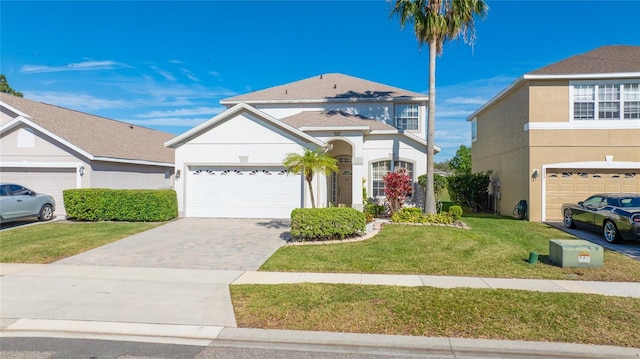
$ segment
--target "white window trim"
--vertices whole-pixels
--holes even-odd
[[[370,172],[370,188],[368,188],[369,193],[371,194],[370,197],[375,198],[384,198],[384,195],[378,196],[374,194],[374,190],[373,186],[374,180],[376,180],[373,176],[374,172],[373,165],[380,162],[390,162],[389,171],[392,172],[395,170],[395,166],[392,164],[396,161],[403,162],[411,164],[412,168],[411,175],[411,179],[412,185],[417,183],[415,174],[416,168],[416,162],[406,159],[386,159],[382,159],[371,161],[369,166]]]
[[[423,113],[421,104],[417,103],[394,103],[393,109],[394,113],[393,118],[393,126],[399,129],[404,131],[418,133],[422,130],[422,119],[423,118],[422,111]],[[418,115],[417,120],[417,129],[400,129],[397,122],[398,119],[397,114],[398,114],[397,107],[400,106],[417,106],[417,111]]]
[[[640,122],[640,120],[632,119],[624,119],[624,115],[622,85],[625,84],[640,84],[640,79],[618,79],[614,80],[591,80],[569,81],[569,122],[623,122],[627,121],[636,122]],[[594,119],[581,119],[583,120],[574,119],[574,86],[580,86],[583,85],[595,86],[604,85],[620,85],[620,119],[599,119],[598,116],[599,109],[598,108],[598,93],[597,88],[595,89],[594,110]]]

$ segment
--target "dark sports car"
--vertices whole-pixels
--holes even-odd
[[[577,204],[566,204],[562,205],[563,220],[565,227],[572,228],[576,227],[600,233],[603,233],[605,240],[610,243],[616,243],[622,240],[640,240],[640,194],[622,193],[614,194],[596,194]]]

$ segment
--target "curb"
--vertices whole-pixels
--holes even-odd
[[[640,349],[612,346],[566,343],[431,337],[403,336],[394,335],[282,330],[273,330],[209,326],[130,323],[59,320],[18,319],[0,332],[0,338],[21,337],[40,337],[109,340],[200,346],[230,346],[248,348],[274,348],[296,350],[369,353],[380,355],[427,355],[442,358],[520,357],[527,358],[601,358],[640,359]]]

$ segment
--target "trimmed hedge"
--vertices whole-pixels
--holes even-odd
[[[174,190],[132,190],[89,188],[85,189],[71,189],[63,191],[64,205],[69,219],[81,221],[115,221],[148,222],[166,221],[176,218],[178,214],[177,198]]]
[[[306,241],[315,241],[324,240],[341,239],[354,236],[364,232],[366,227],[365,218],[365,214],[353,208],[339,208],[306,208],[294,209],[291,214],[291,235],[295,240]]]
[[[451,224],[454,222],[454,218],[451,212],[441,212],[437,214],[424,214],[420,208],[406,207],[392,215],[391,219],[393,222],[400,223],[443,224]]]

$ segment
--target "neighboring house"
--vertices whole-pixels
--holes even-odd
[[[602,192],[640,192],[640,46],[604,46],[583,54],[574,56],[524,75],[467,118],[472,124],[472,159],[474,172],[492,170],[491,196],[494,207],[500,214],[511,215],[518,201],[526,200],[528,204],[528,218],[533,221],[556,221],[562,218],[560,206],[565,203],[582,201],[592,194]]]
[[[288,218],[292,209],[311,206],[308,191],[300,174],[287,173],[282,163],[288,153],[302,153],[303,149],[326,148],[337,160],[340,171],[332,175],[316,175],[313,183],[317,206],[342,205],[362,209],[363,178],[368,196],[379,199],[384,196],[382,176],[400,167],[407,168],[415,183],[416,177],[426,172],[426,148],[425,135],[427,96],[421,94],[346,75],[333,73],[315,76],[310,78],[222,100],[227,110],[202,124],[167,142],[167,146],[176,149],[176,189],[178,196],[180,214],[189,217],[227,217]],[[415,193],[414,198],[422,197]]]
[[[37,192],[48,193],[56,199],[56,215],[65,215],[62,190],[73,188],[90,188],[145,189],[172,188],[174,151],[163,144],[174,136],[170,134],[22,98],[0,92],[0,182],[18,183]]]

